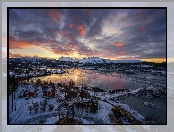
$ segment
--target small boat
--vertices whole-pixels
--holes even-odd
[[[154,108],[158,108],[152,103],[144,102],[143,104]]]

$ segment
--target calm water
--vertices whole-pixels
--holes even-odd
[[[91,70],[75,69],[65,69],[69,72],[68,73],[62,74],[52,74],[48,76],[38,77],[35,78],[36,81],[39,77],[42,81],[51,81],[56,84],[59,83],[64,83],[68,84],[68,82],[72,79],[74,82],[75,80],[75,86],[79,86],[83,85],[99,87],[105,90],[126,89],[132,88],[131,89],[142,87],[144,85],[148,86],[151,85],[159,85],[160,83],[164,85],[166,84],[166,77],[162,76],[154,75],[152,75],[148,73],[140,73],[128,75],[120,73],[114,72],[110,72],[108,73],[95,70]]]
[[[129,105],[130,106],[131,106],[139,113],[145,117],[152,117],[154,119],[158,119],[158,122],[161,124],[166,124],[166,120],[167,116],[166,117],[167,107],[167,98],[160,97],[156,98],[145,98],[133,96],[129,96],[129,97],[118,101],[122,102],[121,103],[125,104],[125,103]],[[143,102],[147,102],[155,104],[155,106],[158,108],[153,108],[148,106],[144,106]]]

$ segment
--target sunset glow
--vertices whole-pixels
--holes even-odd
[[[139,59],[143,61],[156,62],[166,62],[166,9],[146,9],[148,10],[140,9],[115,9],[113,10],[107,9],[108,10],[100,9],[38,9],[9,9],[9,58],[15,58],[28,56],[32,57],[36,56],[41,57],[58,59],[59,57],[64,56],[80,59],[86,57],[95,56],[113,60],[122,59]],[[2,44],[4,45],[7,40],[6,38],[2,38]]]

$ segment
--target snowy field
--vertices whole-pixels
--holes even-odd
[[[43,90],[40,86],[36,88],[37,90],[37,97],[28,96],[19,98],[23,91],[27,90],[32,91],[34,86],[31,84],[27,85],[20,85],[15,93],[14,92],[15,97],[13,101],[13,110],[12,107],[12,95],[9,96],[9,124],[54,124],[59,121],[64,119],[71,118],[78,120],[80,124],[138,124],[137,123],[144,124],[149,123],[144,116],[139,113],[132,105],[129,100],[132,96],[136,97],[138,96],[142,98],[153,98],[154,94],[162,97],[157,98],[162,98],[165,94],[164,89],[162,93],[157,92],[157,88],[150,87],[144,88],[145,92],[142,92],[143,88],[134,89],[116,92],[94,92],[92,87],[88,87],[87,90],[82,89],[80,86],[79,89],[71,89],[66,93],[66,89],[62,87],[57,88],[55,93],[55,97],[47,97],[43,96]],[[72,111],[69,112],[69,107],[76,103],[79,104],[75,101],[80,100],[82,104],[86,104],[84,102],[93,98],[97,98],[97,107],[96,111],[92,111],[90,106],[87,110],[85,106],[79,107],[75,105],[73,108],[74,113],[72,116]],[[150,102],[144,101],[144,104],[141,109],[144,107],[153,107],[154,111],[156,110],[161,111],[155,106],[157,105]],[[75,90],[77,94],[75,98],[66,99],[66,97],[68,92],[75,92]],[[120,111],[121,116],[118,116],[113,109],[115,105]],[[81,96],[80,93],[87,93],[90,95],[87,97]],[[60,101],[57,100],[57,97],[61,97],[62,100]],[[164,112],[161,116],[166,118]],[[154,93],[150,93],[149,90],[153,91]],[[51,104],[53,107],[53,109],[50,109]],[[152,124],[159,123],[154,121]],[[50,87],[46,90],[48,91],[51,89]],[[45,102],[45,110],[43,107]],[[128,101],[121,101],[125,99]],[[66,108],[64,104],[67,104]],[[135,120],[131,120],[132,117]],[[64,124],[69,124],[68,122]],[[153,94],[150,96],[148,95]]]

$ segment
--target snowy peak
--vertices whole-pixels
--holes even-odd
[[[95,63],[93,64],[100,63],[141,63],[141,60],[115,60],[105,59],[97,57],[93,57],[95,56],[91,57],[84,58],[80,60],[79,60],[68,57],[62,57],[64,56],[61,57],[57,60],[62,61],[68,61],[72,62],[87,63]]]
[[[84,63],[105,63],[105,59],[97,57],[87,57],[89,58],[85,58],[79,61],[79,62]]]
[[[66,61],[69,62],[67,61],[73,62],[78,61],[78,60],[68,57],[62,57],[64,56],[61,57],[57,60],[62,61]]]

